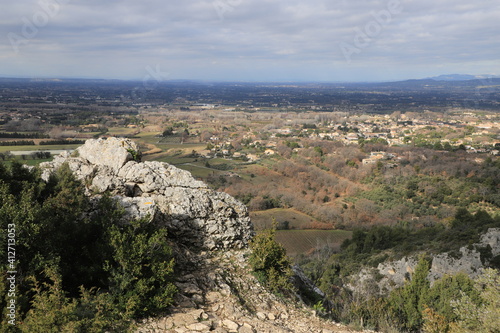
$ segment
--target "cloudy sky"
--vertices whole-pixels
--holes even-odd
[[[234,0],[15,0],[3,2],[0,14],[0,76],[35,77],[67,77],[170,80],[175,79],[193,79],[227,81],[382,81],[425,77],[455,73],[500,75],[500,0]]]

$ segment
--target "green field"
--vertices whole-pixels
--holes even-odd
[[[107,134],[115,136],[127,136],[134,135],[139,132],[139,128],[118,127],[111,127],[110,129],[109,127]]]
[[[351,231],[339,230],[276,230],[276,241],[284,246],[289,256],[311,253],[315,249],[319,249],[327,246],[335,250],[339,250],[343,241],[351,237],[352,233]]]
[[[154,156],[153,160],[161,162],[165,162],[175,166],[179,168],[190,172],[194,178],[206,180],[210,175],[217,175],[225,173],[225,171],[209,168],[205,166],[205,159],[201,158],[195,158],[184,156],[175,156],[168,155],[159,157]],[[211,162],[213,160],[208,160]]]
[[[48,159],[24,159],[26,160],[20,159],[18,155],[14,160],[15,160],[23,164],[30,166],[36,166],[43,162],[53,161],[52,160],[52,158]],[[2,163],[7,166],[10,166],[11,164],[13,159],[11,159],[10,160],[6,160],[4,161],[0,160],[0,163]]]
[[[72,150],[82,145],[80,144],[70,144],[66,145],[37,145],[15,146],[0,146],[0,151],[1,153],[9,151],[26,151],[28,155],[29,153],[35,151],[58,150]]]
[[[171,149],[176,149],[181,150],[185,153],[189,153],[193,150],[198,151],[202,150],[206,148],[206,143],[192,142],[187,142],[181,143],[181,136],[174,136],[163,138],[156,136],[160,133],[140,133],[136,136],[138,137],[137,142],[140,143],[152,144],[161,149],[165,152]]]
[[[206,168],[202,166],[192,165],[184,164],[186,165],[182,165],[178,166],[179,168],[190,172],[195,178],[204,180],[211,175],[217,175],[222,174],[222,172],[217,170]]]
[[[162,156],[157,158],[154,158],[155,161],[164,162],[174,165],[178,166],[179,165],[189,163],[196,163],[197,159],[192,157],[182,156],[176,155],[178,156],[167,155]]]
[[[277,222],[281,226],[284,222],[288,222],[289,228],[294,229],[306,229],[311,227],[316,221],[315,219],[308,215],[291,208],[276,208],[267,210],[250,212],[250,216],[256,230],[260,230],[272,227],[273,220]]]

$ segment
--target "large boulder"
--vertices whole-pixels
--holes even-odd
[[[106,139],[102,138],[95,140],[89,140],[82,146],[77,149],[80,158],[87,161],[91,164],[96,165],[107,166],[111,168],[114,172],[118,172],[127,162],[134,159],[134,157],[138,156],[139,148],[135,142],[127,139],[110,137]]]
[[[147,218],[168,228],[170,234],[177,242],[207,250],[230,248],[245,248],[253,235],[253,229],[246,207],[228,194],[214,191],[204,183],[193,178],[190,173],[165,163],[157,162],[138,162],[139,150],[136,144],[128,139],[110,138],[106,139],[89,140],[72,154],[63,153],[50,162],[41,163],[42,175],[46,180],[62,163],[67,163],[78,179],[82,180],[86,187],[86,194],[90,196],[99,196],[106,192],[112,194],[125,209],[127,219],[136,218]]]

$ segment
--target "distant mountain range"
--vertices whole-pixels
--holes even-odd
[[[477,75],[455,74],[450,74],[448,75],[443,75],[421,79],[414,79],[402,81],[364,84],[352,84],[351,87],[355,87],[364,90],[387,90],[391,91],[406,90],[427,91],[432,90],[447,91],[476,92],[479,88],[483,89],[488,88],[490,93],[499,91],[500,85],[500,77],[492,75]]]
[[[481,75],[459,74],[444,74],[437,76],[418,79],[412,79],[400,81],[372,82],[350,82],[346,83],[342,82],[331,83],[299,82],[223,82],[200,80],[188,80],[178,79],[161,81],[165,84],[193,85],[218,84],[222,84],[255,85],[267,85],[271,84],[279,86],[291,84],[300,86],[309,85],[316,86],[329,85],[338,86],[339,84],[343,86],[374,87],[416,88],[443,87],[464,87],[492,85],[500,85],[500,76],[488,74]],[[15,82],[19,83],[28,82],[57,82],[68,83],[72,82],[95,83],[102,83],[131,84],[139,81],[130,80],[108,79],[84,78],[19,78],[0,75],[0,83],[11,83]]]
[[[459,74],[444,74],[446,75],[441,75],[434,77],[426,78],[431,80],[440,81],[460,81],[473,80],[477,80],[495,78],[499,78],[498,76],[486,74],[487,75],[479,75]]]

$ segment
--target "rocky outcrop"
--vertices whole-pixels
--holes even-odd
[[[482,235],[480,240],[480,244],[484,246],[490,246],[492,255],[494,257],[500,255],[500,229],[496,228],[490,228],[487,233],[486,233]]]
[[[431,284],[445,275],[453,275],[459,273],[464,273],[473,278],[479,276],[482,272],[489,259],[500,255],[500,229],[496,228],[490,228],[486,233],[481,236],[479,243],[471,246],[460,248],[459,252],[455,254],[449,253],[443,253],[432,256],[432,261],[428,276],[428,278]],[[418,262],[416,257],[405,257],[400,260],[380,263],[377,268],[369,269],[364,269],[352,279],[352,283],[349,284],[349,288],[356,292],[367,294],[368,293],[386,294],[393,289],[402,285],[410,279]],[[487,252],[491,251],[486,257],[481,255],[480,249],[487,249]]]
[[[458,256],[454,256],[447,253],[443,253],[432,257],[432,261],[428,276],[428,280],[432,283],[445,275],[445,274],[452,275],[459,273],[464,273],[473,278],[477,277],[482,271],[484,267],[480,253],[473,249],[472,250],[465,247],[461,247]]]
[[[89,140],[84,145],[76,149],[72,154],[64,153],[56,157],[54,161],[41,164],[43,178],[47,179],[53,171],[66,162],[73,172],[86,186],[86,191],[89,196],[99,196],[106,192],[112,193],[125,209],[127,214],[125,218],[148,218],[168,228],[169,235],[185,245],[208,250],[245,247],[253,235],[253,229],[245,206],[227,194],[214,191],[202,182],[194,179],[189,172],[177,168],[166,163],[156,162],[140,162],[136,160],[140,154],[138,146],[132,140],[120,138],[109,138],[105,139]]]
[[[108,167],[116,173],[129,161],[134,158],[134,155],[138,154],[139,150],[137,144],[130,140],[114,138],[110,138],[108,139],[90,140],[84,145],[78,148],[79,157],[80,156],[93,165],[105,166]]]

